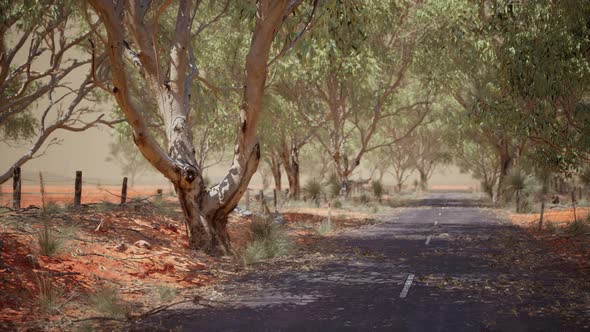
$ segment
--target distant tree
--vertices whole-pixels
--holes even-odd
[[[304,71],[303,75],[294,75],[296,79],[306,81],[307,94],[316,100],[311,106],[301,112],[308,125],[322,123],[314,135],[325,153],[332,158],[335,173],[339,176],[341,183],[341,195],[349,195],[351,188],[351,177],[366,154],[389,143],[374,141],[381,122],[388,118],[399,119],[415,111],[418,107],[429,103],[426,95],[419,95],[409,100],[399,95],[409,85],[407,74],[412,65],[414,52],[419,38],[427,30],[427,26],[416,25],[414,17],[422,2],[398,1],[373,1],[363,3],[360,10],[338,13],[350,19],[352,25],[359,21],[358,28],[315,30],[316,37],[304,48],[298,62],[293,67],[296,74],[298,69]]]
[[[91,55],[91,46],[87,42],[95,25],[89,26],[85,25],[77,3],[70,1],[52,1],[48,0],[32,1],[14,1],[0,0],[0,63],[0,141],[10,145],[30,144],[29,150],[21,156],[17,157],[10,168],[0,173],[0,185],[12,177],[12,168],[21,166],[43,153],[41,149],[61,142],[55,137],[55,131],[62,130],[81,132],[98,125],[112,126],[122,120],[106,120],[103,113],[96,116],[95,103],[102,99],[95,89],[102,84],[102,75],[107,69],[104,63],[106,55],[102,54]],[[74,78],[75,74],[84,70],[87,74],[81,81]]]
[[[443,136],[443,131],[433,125],[419,127],[411,136],[411,140],[413,143],[413,151],[412,156],[414,169],[419,173],[419,185],[421,190],[427,190],[429,181],[437,167],[450,161],[450,156],[444,145]]]
[[[133,187],[138,176],[139,176],[153,169],[152,167],[144,158],[133,143],[124,139],[122,139],[109,144],[109,151],[110,155],[105,160],[109,162],[114,162],[120,165],[123,175],[129,177],[131,187]]]
[[[411,135],[395,144],[388,146],[386,150],[389,154],[390,165],[392,170],[390,172],[394,177],[396,181],[396,192],[401,192],[404,184],[412,173],[414,162],[412,155],[414,147]]]

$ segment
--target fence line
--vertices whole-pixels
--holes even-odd
[[[97,178],[85,178],[81,171],[76,171],[76,177],[65,177],[61,180],[48,180],[41,175],[39,180],[21,177],[21,168],[15,168],[13,176],[13,192],[6,192],[0,185],[0,205],[17,209],[31,205],[42,207],[51,202],[64,204],[73,204],[74,207],[78,207],[82,204],[106,201],[113,203],[125,204],[128,200],[141,199],[153,196],[169,199],[176,197],[175,193],[165,194],[163,189],[158,186],[150,186],[128,187],[128,177],[123,177],[120,183],[104,183]],[[246,208],[250,208],[250,196],[257,202],[272,202],[275,211],[284,194],[273,191],[271,197],[267,198],[261,189],[258,195],[249,195],[252,189],[248,188],[241,202]],[[85,188],[89,185],[96,186],[89,191]],[[59,184],[59,186],[51,186],[51,184]],[[91,181],[87,179],[96,179],[97,181]],[[25,187],[21,185],[27,183]]]

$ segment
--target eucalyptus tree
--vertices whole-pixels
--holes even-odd
[[[537,4],[516,3],[510,6],[502,5],[491,9],[487,18],[487,24],[503,37],[490,47],[499,59],[499,77],[502,91],[511,97],[518,106],[512,110],[513,118],[519,119],[519,127],[535,148],[542,146],[534,152],[542,154],[547,162],[566,170],[570,168],[578,168],[588,160],[590,149],[590,108],[588,103],[590,76],[590,57],[588,53],[590,46],[590,2],[581,0],[573,0],[560,2],[544,1]]]
[[[341,195],[347,195],[350,190],[350,177],[359,166],[365,154],[381,147],[386,143],[375,143],[373,139],[381,122],[388,118],[401,118],[412,112],[416,112],[416,108],[429,103],[426,95],[408,102],[397,95],[407,86],[408,72],[411,66],[417,40],[424,32],[426,28],[415,24],[414,16],[422,1],[372,1],[360,3],[348,11],[339,12],[335,15],[346,17],[351,23],[344,31],[328,26],[313,31],[315,38],[302,47],[298,57],[292,68],[295,78],[300,78],[312,82],[312,86],[306,85],[308,95],[318,101],[314,107],[301,111],[302,118],[309,124],[322,124],[314,134],[326,154],[332,158],[334,169],[341,182]],[[296,76],[303,70],[303,75]]]
[[[456,124],[467,140],[493,148],[500,161],[501,175],[498,180],[501,194],[504,179],[521,158],[533,157],[540,166],[564,170],[577,167],[588,158],[588,131],[590,124],[587,104],[589,69],[588,56],[590,3],[581,0],[563,1],[527,1],[513,2],[451,0],[447,1],[431,1],[421,16],[438,27],[423,41],[438,52],[436,57],[425,55],[419,60],[424,75],[435,88],[445,92],[455,99],[463,116]]]
[[[450,156],[448,150],[445,146],[443,137],[444,131],[437,125],[428,124],[419,128],[412,133],[411,138],[414,148],[412,150],[413,168],[418,172],[420,189],[424,190],[428,190],[428,182],[434,173],[435,169],[441,165],[446,164],[450,162]]]
[[[261,0],[254,5],[249,2],[230,3],[231,8],[241,15],[245,13],[251,15],[237,16],[244,31],[252,31],[251,42],[247,52],[242,79],[242,95],[232,164],[226,176],[217,184],[210,188],[205,188],[202,171],[197,164],[189,119],[191,112],[190,104],[192,83],[200,74],[193,51],[206,45],[193,43],[193,36],[201,28],[193,26],[203,4],[199,1],[180,0],[173,6],[171,1],[128,1],[88,0],[102,25],[94,37],[107,50],[111,71],[111,85],[102,87],[111,93],[131,127],[134,141],[145,158],[174,185],[186,220],[190,246],[214,254],[223,254],[228,252],[230,245],[227,229],[227,216],[236,206],[257,168],[260,158],[260,146],[256,137],[256,131],[260,116],[269,63],[284,54],[297,38],[285,40],[276,57],[269,61],[272,46],[275,36],[288,33],[280,28],[297,26],[301,15],[291,15],[295,10],[313,16],[318,1],[313,2],[313,9],[301,6],[302,1],[290,0]],[[138,71],[140,79],[145,81],[151,98],[163,120],[167,145],[164,149],[156,140],[143,114],[143,106],[133,94],[132,87],[135,83],[130,74],[132,70]],[[176,8],[170,19],[174,28],[165,36],[160,29],[162,17],[170,14],[170,8]],[[305,24],[299,36],[310,27],[311,18]]]
[[[488,161],[498,159],[500,166],[500,175],[497,179],[495,192],[502,193],[502,182],[527,148],[529,143],[522,127],[525,115],[516,111],[519,105],[503,88],[504,76],[500,73],[501,62],[494,47],[502,37],[488,23],[489,12],[495,8],[494,3],[485,1],[477,3],[463,0],[431,1],[421,12],[421,18],[435,25],[431,33],[423,38],[424,52],[418,54],[416,62],[420,72],[433,91],[449,96],[454,102],[447,102],[446,106],[451,110],[445,120],[450,131],[449,136],[459,135],[456,141],[454,153],[464,168],[466,164],[462,157],[477,158],[486,153]],[[474,160],[470,160],[468,169],[478,177],[483,174],[480,165]],[[493,178],[489,163],[485,163],[488,180],[483,180],[488,186]],[[470,144],[476,144],[482,146],[475,148]],[[437,49],[436,55],[431,51]],[[489,156],[490,152],[496,156]]]
[[[91,55],[91,44],[87,43],[93,26],[85,25],[77,2],[57,0],[21,1],[12,1],[0,0],[0,89],[0,141],[9,145],[19,145],[30,144],[29,149],[15,160],[10,168],[0,173],[0,184],[8,180],[12,175],[13,168],[21,166],[42,153],[42,147],[60,143],[55,136],[55,131],[62,130],[80,132],[100,124],[111,126],[121,121],[105,120],[104,114],[96,115],[95,104],[102,99],[95,89],[101,82],[101,74],[105,71],[104,54]],[[75,78],[81,72],[86,73],[82,80]],[[91,67],[96,68],[93,73]]]
[[[413,140],[411,136],[403,139],[396,143],[389,146],[382,150],[387,155],[383,157],[390,161],[390,170],[387,171],[395,178],[395,191],[399,193],[402,191],[404,184],[412,173],[413,169],[414,161],[412,157],[412,153],[414,150]]]
[[[306,110],[317,107],[316,101],[307,94],[307,89],[312,82],[308,82],[303,80],[296,81],[292,81],[287,78],[292,74],[289,73],[273,84],[272,91],[276,105],[272,108],[277,110],[272,118],[273,130],[277,135],[276,144],[274,150],[278,157],[279,163],[283,166],[289,185],[289,199],[299,199],[301,192],[301,166],[300,159],[301,150],[314,138],[314,134],[323,123],[322,122],[308,123],[302,116]],[[281,73],[289,72],[289,62],[285,61],[286,64],[280,64]]]

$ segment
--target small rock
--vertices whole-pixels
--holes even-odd
[[[139,240],[133,244],[136,245],[134,246],[141,248],[151,249],[152,247],[150,243],[144,240]]]
[[[273,217],[274,223],[281,225],[285,224],[285,220],[283,216],[281,214],[277,213],[275,213]]]
[[[166,226],[167,229],[173,232],[178,233],[178,227],[173,223],[168,223]]]
[[[119,251],[123,251],[122,252],[126,251],[128,247],[127,246],[125,243],[121,243],[117,245],[114,248]]]
[[[242,208],[238,206],[234,209],[234,212],[243,217],[247,217],[252,215],[253,213],[250,211],[246,209]]]
[[[34,255],[30,254],[29,253],[26,257],[27,262],[31,267],[35,269],[39,269],[40,267],[39,261],[38,260]]]

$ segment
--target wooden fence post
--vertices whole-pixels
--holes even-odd
[[[123,178],[121,193],[121,200],[120,204],[122,205],[126,203],[127,193],[127,184],[128,178],[126,177]]]
[[[44,182],[42,172],[39,172],[40,190],[41,196],[42,210],[45,211],[46,209],[45,197]]]
[[[20,209],[21,205],[21,168],[16,166],[13,170],[13,209],[17,210]]]
[[[82,171],[76,171],[75,188],[74,203],[74,207],[79,207],[81,203],[82,187]]]

